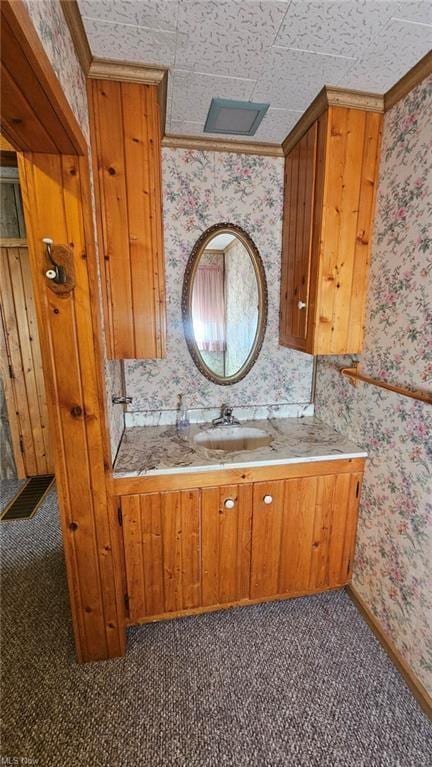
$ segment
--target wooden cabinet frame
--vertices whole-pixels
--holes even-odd
[[[325,88],[323,98],[314,101],[285,142],[284,209],[280,307],[280,344],[315,355],[361,353],[363,341],[363,324],[366,299],[369,256],[372,239],[374,206],[377,183],[382,124],[382,110],[376,100],[359,94],[357,100],[329,103]]]
[[[99,312],[99,294],[90,187],[87,143],[52,68],[23,2],[19,0],[3,0],[1,4],[2,30],[1,70],[2,74],[2,130],[18,152],[31,269],[48,405],[49,425],[53,448],[58,498],[77,657],[80,662],[123,655],[125,647],[125,635],[121,551],[117,522],[107,490],[106,473],[111,471],[103,385],[103,343]],[[45,273],[48,264],[42,238],[50,235],[56,244],[66,244],[74,250],[76,287],[68,296],[59,296],[50,290]]]
[[[127,623],[131,625],[232,607],[310,594],[341,587],[349,583],[351,578],[360,490],[365,459],[342,459],[284,466],[253,467],[247,471],[234,470],[184,474],[174,474],[116,480],[117,503],[124,544],[126,602],[128,607]],[[272,500],[269,506],[264,499],[269,494]]]

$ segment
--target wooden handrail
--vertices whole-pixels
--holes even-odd
[[[362,374],[356,365],[352,367],[341,368],[339,372],[350,381],[351,384],[355,386],[359,380],[360,381],[388,390],[404,396],[431,404],[432,404],[432,394],[421,390],[411,390],[393,385],[366,375]]]

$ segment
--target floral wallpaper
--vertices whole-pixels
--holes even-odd
[[[248,252],[241,242],[235,239],[225,252],[225,296],[226,318],[226,334],[227,342],[225,358],[226,364],[226,375],[233,375],[240,369],[249,355],[255,338],[258,324],[258,286],[254,268]]]
[[[339,367],[350,362],[348,358],[319,358],[315,409],[319,416],[369,451],[362,497],[353,583],[427,691],[432,692],[432,413],[429,405],[360,382],[355,389],[337,373]],[[407,387],[432,389],[432,151],[432,77],[428,77],[385,115],[381,165],[366,317],[365,344],[361,362],[367,374]]]
[[[152,410],[176,408],[177,393],[183,393],[187,407],[219,407],[227,398],[232,406],[253,404],[304,403],[310,400],[312,357],[278,346],[278,327],[283,189],[283,159],[250,155],[165,148],[163,152],[164,227],[167,299],[167,357],[161,360],[125,362],[126,390],[133,400],[130,410]],[[261,354],[248,376],[237,384],[225,387],[211,383],[196,369],[185,343],[181,312],[181,295],[184,270],[192,248],[203,231],[217,222],[228,222],[242,226],[256,243],[265,267],[269,296],[268,326]]]
[[[47,54],[56,75],[85,136],[89,139],[88,110],[85,78],[76,54],[72,40],[60,3],[49,0],[24,0],[26,7]]]

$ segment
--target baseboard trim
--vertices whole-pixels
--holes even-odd
[[[402,676],[422,709],[432,721],[432,699],[425,688],[415,675],[386,633],[377,619],[357,591],[352,585],[347,585],[346,590],[351,599],[398,670]]]

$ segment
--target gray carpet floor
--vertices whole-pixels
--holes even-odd
[[[179,767],[428,767],[432,764],[432,727],[345,592],[233,610],[130,629],[126,658],[78,666],[74,659],[64,568],[54,490],[32,520],[1,523],[2,583],[3,733],[1,757],[24,757],[38,760],[38,765]],[[3,503],[11,497],[18,483],[2,482]]]

